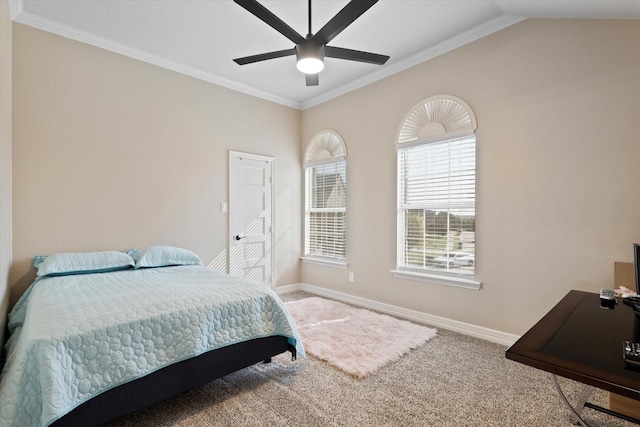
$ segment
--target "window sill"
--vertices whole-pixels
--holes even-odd
[[[327,259],[319,258],[305,256],[300,258],[303,262],[321,265],[337,268],[346,269],[348,268],[348,264],[343,260],[331,260]]]
[[[481,283],[471,279],[425,273],[420,273],[411,271],[399,270],[392,270],[391,274],[395,277],[403,279],[414,280],[427,282],[450,286],[459,287],[474,290],[480,290],[482,285]]]

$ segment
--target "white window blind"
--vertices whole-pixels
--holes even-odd
[[[399,227],[398,264],[399,268],[425,270],[465,276],[475,274],[475,135],[465,137],[422,144],[398,149],[398,178],[399,204],[398,221]]]
[[[305,255],[344,260],[346,253],[345,247],[346,195],[346,161],[341,161],[306,167],[306,182]]]

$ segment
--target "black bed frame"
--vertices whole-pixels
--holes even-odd
[[[170,365],[148,375],[109,390],[87,401],[53,423],[51,427],[83,426],[81,427],[96,426],[136,411],[188,390],[257,363],[271,361],[271,357],[290,350],[293,360],[296,356],[296,348],[290,345],[287,338],[283,336],[273,336],[247,341],[213,350],[196,357]]]

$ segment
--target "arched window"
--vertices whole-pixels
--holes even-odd
[[[397,269],[393,274],[400,277],[430,281],[478,289],[481,285],[475,280],[476,254],[475,205],[476,173],[476,119],[469,105],[461,99],[451,96],[434,96],[423,101],[413,108],[402,122],[397,138],[398,230]]]
[[[346,147],[342,138],[339,134],[331,130],[323,130],[315,135],[310,141],[304,154],[305,180],[305,250],[303,260],[320,262],[328,264],[346,267],[346,190],[347,186],[346,171]]]

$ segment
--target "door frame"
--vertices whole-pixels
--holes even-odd
[[[234,217],[236,213],[235,186],[234,160],[237,158],[254,160],[259,161],[264,161],[270,164],[271,170],[271,197],[270,204],[271,216],[270,251],[270,268],[269,287],[273,288],[275,284],[274,282],[275,272],[275,244],[276,208],[275,203],[276,199],[275,194],[275,158],[271,156],[229,150],[229,168],[228,172],[229,184],[228,190],[229,194],[228,238],[227,251],[229,255],[227,261],[227,272],[231,273],[231,265],[232,247],[234,236],[234,227],[236,223]]]

